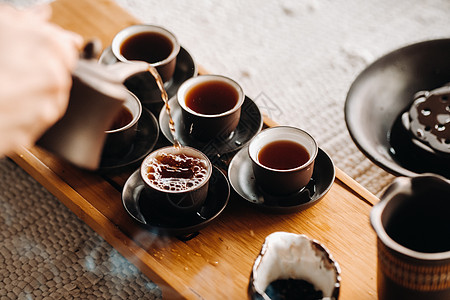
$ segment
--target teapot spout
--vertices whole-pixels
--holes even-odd
[[[145,62],[141,61],[132,61],[127,63],[123,62],[119,62],[112,65],[107,66],[107,67],[116,78],[115,79],[119,82],[123,83],[124,81],[130,77],[139,73],[146,72],[148,72],[150,68],[154,68],[152,66]]]

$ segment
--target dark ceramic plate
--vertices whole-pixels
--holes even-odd
[[[263,119],[260,111],[257,106],[250,98],[246,97],[242,107],[240,120],[236,129],[232,135],[225,139],[219,139],[219,138],[206,142],[202,142],[197,140],[188,134],[184,129],[181,114],[181,109],[175,96],[169,100],[169,105],[171,109],[171,114],[175,125],[176,137],[181,144],[185,146],[190,146],[200,150],[206,154],[211,159],[213,163],[216,161],[217,155],[221,156],[221,155],[235,152],[242,148],[249,141],[260,131],[263,125]],[[173,144],[174,140],[169,127],[169,118],[164,107],[159,114],[159,122],[162,133]]]
[[[315,163],[312,178],[304,190],[296,194],[284,197],[278,197],[269,195],[262,192],[256,184],[252,168],[252,163],[248,153],[248,147],[243,147],[234,157],[229,165],[228,176],[230,183],[233,188],[239,195],[250,203],[271,213],[292,213],[306,209],[314,205],[320,201],[330,189],[335,179],[335,170],[334,165],[330,157],[320,148]]]
[[[218,168],[214,167],[212,174],[207,198],[204,204],[194,213],[180,216],[171,214],[160,210],[152,205],[152,198],[155,194],[148,190],[141,179],[139,170],[134,172],[125,183],[122,194],[122,201],[125,209],[131,217],[144,227],[150,231],[157,234],[164,234],[178,236],[188,235],[196,232],[205,227],[218,216],[224,209],[228,203],[230,192],[230,187],[227,178]]]
[[[152,151],[156,144],[159,137],[159,126],[156,117],[151,112],[144,108],[143,108],[141,117],[138,123],[137,134],[134,143],[130,146],[130,150],[125,155],[118,157],[102,157],[99,169],[100,171],[114,169],[124,167],[136,163]]]
[[[407,46],[392,52],[382,57],[366,68],[356,79],[351,86],[348,93],[345,106],[345,120],[350,134],[357,147],[374,163],[394,175],[413,176],[422,173],[435,173],[450,178],[450,156],[435,155],[423,150],[412,142],[409,132],[401,126],[400,117],[403,112],[409,109],[413,101],[414,94],[419,91],[430,90],[443,86],[450,81],[450,39],[440,39],[427,41]]]
[[[164,84],[164,86],[169,97],[173,97],[182,83],[188,79],[197,75],[198,71],[197,67],[192,57],[187,50],[181,47],[177,59],[175,71],[172,79]],[[161,96],[155,81],[151,77],[149,82],[125,82],[125,84],[141,101],[145,105],[151,105],[157,103],[162,104]],[[111,47],[109,47],[104,50],[99,59],[100,63],[108,65],[119,62],[112,52]],[[151,89],[154,91],[140,91],[137,86],[146,86],[146,89]]]

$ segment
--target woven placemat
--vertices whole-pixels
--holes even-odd
[[[143,22],[161,25],[175,33],[182,44],[208,72],[229,76],[242,84],[245,91],[269,117],[282,124],[300,127],[312,133],[322,149],[329,153],[336,165],[373,193],[379,196],[394,177],[369,161],[356,147],[346,129],[343,110],[346,94],[352,82],[361,71],[377,58],[397,48],[416,42],[450,36],[448,17],[450,0],[393,1],[368,1],[348,0],[326,1],[311,0],[236,1],[116,0],[122,6]],[[0,297],[15,299],[63,298],[68,299],[149,299],[161,297],[161,291],[81,221],[23,171],[8,160],[1,160],[0,165],[1,237],[0,246]],[[31,0],[8,0],[22,6],[41,1]]]
[[[39,184],[14,163],[4,158],[0,162],[0,299],[161,299],[161,290],[84,223]]]

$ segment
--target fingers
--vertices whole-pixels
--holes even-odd
[[[50,18],[52,14],[52,9],[50,5],[48,4],[40,4],[31,7],[24,11],[24,14],[25,12],[27,18],[35,18],[39,20],[46,21],[50,20]]]
[[[3,94],[0,100],[0,139],[7,142],[8,147],[4,148],[0,145],[0,156],[8,149],[12,149],[17,145],[24,144],[29,145],[39,137],[45,130],[62,116],[67,106],[72,82],[71,74],[76,65],[83,42],[82,36],[64,29],[47,21],[51,15],[50,6],[46,5],[23,11],[0,4],[0,66],[0,86]]]
[[[59,55],[63,60],[68,70],[73,70],[79,57],[79,54],[82,48],[83,44],[83,38],[79,35],[75,33],[61,29],[55,25],[51,24],[46,24],[46,30],[48,30],[52,45],[54,47],[55,55]]]
[[[14,19],[19,22],[19,21],[38,20],[43,21],[47,21],[50,19],[52,12],[51,6],[47,4],[42,4],[34,6],[30,8],[24,9],[18,9],[11,5],[3,3],[0,3],[0,11],[3,17]]]
[[[55,24],[46,21],[51,17],[51,7],[48,5],[41,5],[35,7],[31,10],[27,12],[33,15],[44,23],[41,25],[43,31],[47,31],[47,35],[51,40],[52,46],[55,46],[56,55],[60,55],[67,64],[67,68],[72,71],[79,57],[79,54],[83,46],[83,38],[79,35],[73,32],[66,30]]]

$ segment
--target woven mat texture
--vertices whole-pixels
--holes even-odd
[[[226,75],[241,83],[247,95],[251,97],[263,111],[280,124],[300,127],[310,132],[317,140],[320,147],[329,153],[336,165],[378,197],[394,177],[373,164],[356,148],[346,129],[343,110],[346,94],[353,80],[363,69],[380,56],[405,45],[425,40],[450,36],[450,0],[384,0],[370,1],[348,0],[263,0],[190,0],[186,1],[168,0],[116,0],[120,5],[143,22],[161,25],[171,30],[199,64],[211,73]],[[9,160],[2,159],[0,166],[0,299],[161,299],[161,290],[22,170]],[[27,0],[8,0],[19,6],[26,6],[39,1]]]

